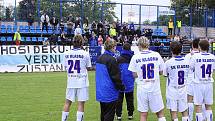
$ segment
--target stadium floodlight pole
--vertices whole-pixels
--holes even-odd
[[[190,33],[189,38],[190,40],[192,36],[192,6],[190,4],[190,12],[189,10],[190,18],[190,24],[189,22],[190,26],[189,24],[190,28],[190,32],[189,35]]]
[[[208,9],[206,7],[205,12],[205,26],[206,34],[206,38],[208,35]]]
[[[123,18],[123,16],[122,18],[123,14],[123,4],[121,2],[121,24],[122,26]]]
[[[60,0],[60,21],[62,18],[62,0]]]
[[[38,13],[38,18],[40,18],[40,0],[37,0],[38,4],[37,2],[38,6],[38,11],[37,9]],[[38,19],[38,26],[40,26],[40,19]]]
[[[139,26],[141,30],[141,5],[139,5]]]
[[[15,0],[14,13],[14,17],[15,25],[17,25],[16,16],[17,12],[16,11],[16,0]]]
[[[81,0],[81,28],[83,33],[83,28],[84,16],[84,4],[83,0]]]
[[[213,27],[215,27],[215,9],[213,9],[213,18],[212,16]]]
[[[159,6],[157,6],[157,28],[159,28]]]
[[[173,8],[175,13],[174,16],[174,36],[176,32],[176,14],[175,10],[176,12],[176,7],[174,6]]]
[[[99,20],[103,21],[104,13],[104,1],[102,1],[101,10],[101,19]]]

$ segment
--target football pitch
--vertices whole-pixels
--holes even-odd
[[[45,72],[43,73],[0,73],[0,121],[61,121],[61,114],[63,107],[65,99],[66,81],[66,72]],[[90,72],[89,74],[90,86],[90,90],[89,94],[90,96],[89,101],[86,102],[85,109],[85,121],[99,121],[100,113],[100,108],[98,103],[95,98],[95,72]],[[75,121],[76,117],[77,103],[72,104],[70,113],[69,117],[69,121]],[[161,77],[161,85],[164,103],[165,101],[165,88],[166,82],[164,78],[165,77]],[[134,121],[139,121],[139,114],[136,107],[136,92],[135,95],[135,104]],[[157,121],[156,114],[149,113],[148,121]],[[123,121],[128,121],[127,118],[126,106],[124,104],[123,111]],[[171,121],[170,118],[169,111],[165,109],[165,114],[167,121]],[[213,105],[213,115],[215,115],[215,105]]]

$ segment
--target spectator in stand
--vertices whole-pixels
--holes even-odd
[[[52,27],[53,33],[56,29],[57,31],[58,19],[56,17],[52,17],[50,21],[50,23]]]
[[[135,32],[135,34],[139,37],[141,37],[142,32],[141,31],[141,30],[139,26]]]
[[[43,43],[43,45],[49,45],[49,40],[46,36],[46,38],[44,38]]]
[[[70,35],[72,34],[73,28],[73,23],[72,16],[71,13],[67,20],[67,34]]]
[[[49,21],[49,17],[45,12],[41,17],[42,27],[42,31],[43,31],[45,27],[47,32],[48,32],[48,27]]]
[[[76,17],[75,24],[75,30],[79,24],[79,28],[80,26],[80,22],[81,22],[79,17]]]
[[[13,40],[14,40],[17,46],[19,46],[21,41],[21,36],[19,28],[18,27],[16,32],[15,32]]]
[[[128,36],[128,25],[125,21],[123,24],[123,30],[124,36]]]
[[[174,24],[171,18],[168,23],[168,35],[172,35],[173,33]]]
[[[98,32],[103,29],[103,24],[101,20],[97,25],[97,32]]]
[[[108,33],[110,29],[110,25],[108,21],[106,19],[104,23],[105,29],[105,35],[106,35],[110,34]]]
[[[98,41],[98,45],[101,46],[103,45],[103,39],[101,35],[99,35]]]
[[[133,46],[137,46],[138,40],[139,38],[137,34],[136,34],[133,39],[132,44]]]
[[[96,34],[97,33],[96,29],[97,31],[97,26],[95,21],[93,21],[91,25],[91,30],[93,31],[91,33],[95,32],[94,33]]]
[[[28,24],[29,27],[33,25],[34,21],[34,18],[30,12],[27,19],[29,20],[27,20]]]
[[[92,33],[92,36],[89,41],[90,43],[89,42],[90,46],[97,46],[98,44],[97,45],[98,41],[98,38],[97,38],[95,33]]]
[[[128,35],[134,35],[135,33],[135,29],[133,21],[129,26],[129,32],[130,34]]]
[[[114,39],[115,40],[117,40],[117,35],[116,30],[113,26],[112,24],[110,31],[109,29],[109,33],[110,37]]]
[[[64,27],[65,25],[63,20],[62,18],[59,25],[60,27],[60,33],[63,33],[64,31]]]
[[[82,35],[82,31],[80,27],[80,25],[78,25],[74,32],[75,35],[79,35],[77,34]]]
[[[89,22],[88,17],[84,17],[84,22],[83,22],[86,27],[89,27]]]
[[[182,26],[182,21],[181,20],[177,20],[177,23],[178,35],[180,35],[180,31]]]
[[[119,20],[117,20],[116,27],[116,32],[119,33],[120,33],[121,26],[121,22],[120,24]]]

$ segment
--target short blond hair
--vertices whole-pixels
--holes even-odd
[[[106,40],[104,44],[104,49],[107,50],[111,50],[112,49],[117,45],[115,40],[113,39],[109,39],[111,40]]]
[[[150,41],[147,37],[143,36],[139,38],[138,41],[138,46],[140,46],[142,48],[149,48],[150,42]]]

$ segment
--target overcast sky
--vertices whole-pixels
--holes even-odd
[[[123,15],[122,21],[130,21],[128,20],[135,21],[137,23],[139,20],[139,6],[135,5],[131,6],[132,5],[124,5],[123,8]],[[171,5],[170,0],[111,0],[112,2],[132,4],[137,4],[152,5],[169,6]],[[152,21],[156,20],[157,16],[157,8],[152,6],[151,7],[147,6],[142,6],[141,9],[141,20],[142,22],[148,19],[151,21]],[[117,5],[115,9],[116,15],[117,15],[120,20],[121,18],[121,6],[119,5]],[[15,5],[15,0],[4,0],[6,6],[7,5]],[[168,10],[168,8],[161,7],[160,10]],[[21,1],[21,0],[16,0],[18,5],[18,2]],[[129,16],[129,14],[131,15],[133,16]]]

